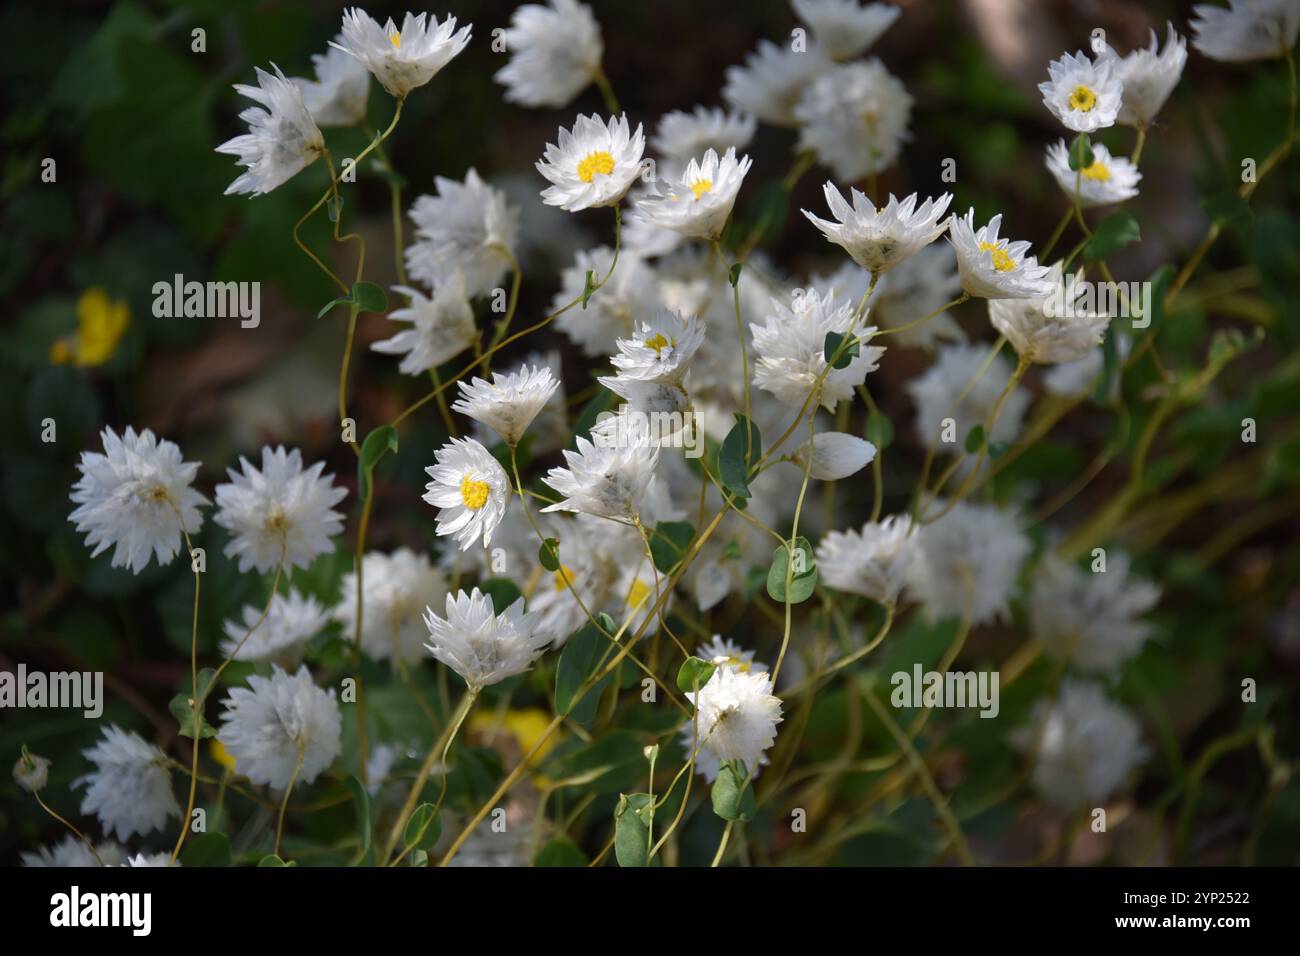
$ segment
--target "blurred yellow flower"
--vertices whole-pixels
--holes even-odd
[[[236,768],[236,761],[216,737],[210,739],[209,748],[210,756],[219,764],[228,771],[233,773]]]
[[[487,735],[508,734],[514,738],[522,754],[528,754],[542,737],[551,720],[548,714],[540,708],[509,709],[504,715],[490,709],[473,713],[469,721],[469,728],[472,733]],[[554,734],[543,743],[529,766],[539,765],[557,742],[559,736]]]
[[[122,337],[130,326],[131,316],[126,301],[112,299],[104,288],[96,286],[85,291],[77,301],[77,332],[51,343],[49,358],[53,364],[73,364],[79,367],[93,367],[104,363],[112,357]]]

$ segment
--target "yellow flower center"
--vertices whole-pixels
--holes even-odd
[[[401,38],[400,32],[394,32],[389,38],[392,45],[395,49],[400,48]]]
[[[1002,248],[991,243],[985,242],[981,242],[978,247],[983,251],[989,251],[992,255],[994,269],[1000,272],[1008,272],[1013,270],[1016,264],[1009,254]]]
[[[670,347],[675,346],[675,340],[665,336],[661,333],[657,333],[644,341],[646,347],[654,350],[658,356],[661,356],[663,349]]]
[[[701,179],[691,184],[690,188],[693,193],[696,200],[699,200],[701,196],[711,190],[713,184],[711,180]]]
[[[575,581],[576,577],[574,571],[566,565],[561,565],[561,567],[554,572],[554,587],[557,592],[564,590],[569,586],[568,582]]]
[[[651,594],[651,588],[639,579],[635,579],[630,586],[628,598],[628,606],[631,608],[639,608]]]
[[[598,150],[590,153],[578,163],[577,172],[579,179],[585,183],[591,183],[595,174],[608,175],[613,171],[615,164],[614,158],[608,151]]]
[[[481,508],[487,503],[489,496],[489,487],[486,482],[474,480],[470,474],[466,474],[462,480],[460,490],[464,506],[471,510],[477,510]]]
[[[1109,181],[1111,177],[1111,173],[1108,167],[1100,160],[1095,160],[1091,165],[1085,168],[1080,171],[1082,176],[1090,180],[1101,182],[1105,182]]]
[[[1097,98],[1096,93],[1088,87],[1083,85],[1078,85],[1071,94],[1068,101],[1071,108],[1083,112],[1089,112],[1096,106]]]

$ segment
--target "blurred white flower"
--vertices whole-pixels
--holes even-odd
[[[444,363],[472,346],[479,333],[470,302],[466,296],[463,277],[457,272],[444,276],[435,288],[431,298],[411,287],[397,286],[393,290],[409,298],[408,307],[390,312],[388,318],[393,321],[410,323],[411,327],[399,332],[391,338],[372,343],[371,350],[381,353],[403,355],[398,369],[406,375],[419,375]]]
[[[749,157],[736,158],[734,148],[728,149],[722,158],[710,147],[701,160],[691,158],[678,183],[659,179],[649,195],[639,201],[636,207],[651,224],[677,232],[686,237],[713,240],[719,239],[731,213],[740,187],[751,165]]]
[[[868,465],[876,456],[876,446],[861,438],[841,432],[825,431],[818,433],[792,455],[792,463],[802,471],[808,464],[810,477],[815,480],[832,481],[849,477]]]
[[[822,295],[812,288],[794,291],[790,306],[773,298],[764,325],[751,324],[754,349],[754,385],[769,392],[786,405],[799,408],[809,396],[818,378],[827,371],[817,400],[822,407],[832,410],[837,402],[852,397],[854,387],[863,383],[867,374],[876,369],[884,348],[865,345],[876,332],[876,327],[857,328],[854,334],[861,344],[857,355],[842,369],[829,369],[825,357],[825,343],[828,332],[847,334],[853,325],[854,303],[838,304],[833,292]]]
[[[1025,241],[1012,241],[998,237],[1002,218],[1001,214],[995,215],[988,224],[976,230],[974,223],[974,209],[970,208],[964,218],[953,217],[950,222],[948,238],[955,252],[964,290],[972,296],[987,298],[1025,298],[1047,296],[1051,287],[1048,268],[1039,265],[1035,257],[1026,256],[1031,244]]]
[[[878,210],[866,195],[855,189],[850,190],[853,206],[849,204],[829,180],[824,186],[824,196],[836,223],[820,219],[807,210],[802,212],[830,241],[842,247],[858,265],[876,274],[887,272],[937,239],[948,227],[944,217],[952,196],[946,192],[937,199],[928,198],[917,208],[918,195],[914,193],[900,202],[890,193],[888,205]]]
[[[59,842],[49,847],[40,847],[35,852],[20,852],[22,867],[43,867],[76,868],[99,867],[102,860],[104,866],[119,866],[125,858],[125,853],[119,845],[111,841],[95,845],[95,854],[99,855],[97,860],[85,843],[74,835],[68,834]]]
[[[391,18],[382,26],[364,11],[356,7],[344,10],[342,22],[342,42],[330,44],[353,56],[368,69],[391,95],[402,101],[413,89],[424,85],[468,45],[472,28],[469,24],[456,32],[456,18],[448,16],[440,25],[434,15],[406,13],[399,31]]]
[[[312,55],[316,79],[292,78],[300,89],[304,104],[318,127],[361,126],[366,118],[370,74],[359,61],[335,46],[331,46],[325,53]],[[335,37],[336,42],[344,39],[341,34]]]
[[[448,594],[445,601],[445,617],[440,617],[430,607],[424,614],[430,642],[425,646],[434,657],[462,677],[472,690],[476,691],[528,670],[550,642],[550,635],[538,632],[538,615],[525,612],[523,598],[518,599],[499,615],[495,614],[491,597],[474,588],[471,593]]]
[[[1127,710],[1112,702],[1099,685],[1066,680],[1056,699],[1039,701],[1035,706],[1028,725],[1012,734],[1012,742],[1034,762],[1032,780],[1046,800],[1065,812],[1100,805],[1120,788],[1130,773],[1146,760],[1148,752],[1141,742],[1139,723]]]
[[[124,841],[136,833],[143,835],[164,828],[169,817],[181,817],[181,809],[174,795],[166,754],[134,733],[111,725],[103,730],[103,739],[82,753],[97,769],[73,782],[72,787],[87,787],[80,809],[83,814],[96,814],[108,836],[116,833]]]
[[[49,770],[51,763],[50,759],[28,752],[24,747],[14,766],[12,773],[14,781],[21,789],[31,793],[37,793],[45,787],[48,782]]]
[[[745,112],[768,124],[783,127],[794,127],[800,125],[795,109],[809,84],[832,67],[832,62],[815,43],[802,50],[760,39],[756,50],[746,55],[744,66],[731,66],[726,69],[722,95],[732,107]]]
[[[268,193],[294,176],[324,153],[324,139],[305,103],[300,89],[273,64],[274,76],[256,67],[258,86],[235,84],[236,91],[261,105],[243,110],[239,118],[249,125],[249,133],[231,139],[216,148],[216,152],[236,156],[238,164],[249,168],[228,186],[224,194],[247,193],[256,196]]]
[[[462,396],[451,405],[453,410],[488,425],[511,447],[517,446],[526,431],[560,385],[548,366],[531,368],[525,367],[510,373],[494,373],[491,382],[475,376],[468,385],[462,380],[457,383]]]
[[[416,241],[405,249],[406,266],[411,277],[436,290],[457,272],[463,279],[464,295],[471,298],[485,294],[498,287],[511,265],[519,230],[519,210],[509,204],[503,192],[485,183],[472,166],[462,182],[442,177],[435,177],[437,196],[422,195],[410,206],[409,215],[416,228]]]
[[[119,865],[133,868],[178,867],[182,865],[179,861],[173,861],[169,853],[164,852],[149,854],[139,853],[127,859],[125,863]]]
[[[618,445],[595,445],[579,436],[576,451],[564,450],[563,454],[567,467],[551,468],[543,481],[563,497],[562,501],[544,508],[543,512],[570,511],[623,521],[631,521],[640,515],[654,479],[659,452],[658,447],[645,440]]]
[[[940,438],[944,420],[950,417],[954,422],[952,442],[939,441],[940,451],[960,452],[967,435],[977,425],[983,426],[1013,373],[1011,363],[999,353],[976,381],[975,376],[987,358],[988,351],[986,346],[959,344],[941,347],[932,366],[904,387],[917,405],[916,432],[918,441],[926,447]],[[1018,435],[1025,412],[1030,404],[1029,392],[1017,385],[1006,399],[988,437],[992,442],[1010,442]]]
[[[724,638],[718,634],[714,634],[709,641],[697,646],[693,656],[718,666],[731,668],[744,673],[765,673],[769,670],[766,664],[754,661],[755,651],[745,649],[729,638]]]
[[[138,433],[129,425],[120,437],[108,426],[100,434],[105,453],[83,452],[78,468],[81,474],[69,497],[78,507],[68,516],[78,532],[87,533],[86,543],[94,557],[113,546],[112,566],[129,568],[138,575],[155,555],[160,565],[168,563],[181,549],[183,533],[196,534],[203,523],[198,507],[208,500],[191,487],[200,465],[183,461],[177,444],[156,438],[148,428]]]
[[[882,604],[893,605],[905,584],[916,550],[911,517],[904,513],[887,517],[879,522],[868,522],[859,530],[829,531],[817,545],[816,562],[822,581],[831,588],[865,597]]]
[[[791,4],[797,16],[812,29],[814,41],[834,60],[844,60],[859,55],[872,46],[900,15],[902,9],[891,4],[881,3],[860,3],[856,0],[792,0]]]
[[[1076,132],[1090,132],[1113,125],[1118,117],[1123,95],[1123,84],[1116,72],[1113,59],[1105,56],[1090,61],[1081,51],[1075,54],[1067,53],[1048,65],[1049,81],[1038,84],[1044,104],[1067,128]]]
[[[1086,208],[1126,201],[1138,195],[1137,183],[1142,179],[1142,175],[1129,159],[1113,157],[1103,143],[1092,144],[1094,159],[1092,164],[1077,171],[1069,167],[1069,146],[1062,140],[1049,146],[1046,155],[1046,166],[1071,201],[1077,193],[1080,205]]]
[[[1030,550],[1030,543],[1022,531],[1017,517],[994,506],[971,504],[963,501],[955,504],[942,517],[917,529],[915,536],[917,554],[907,571],[907,589],[910,596],[922,605],[926,619],[932,623],[950,617],[967,618],[971,627],[1003,618],[1022,563]],[[948,505],[941,500],[933,504],[940,511]]]
[[[568,105],[599,74],[603,52],[603,42],[599,25],[589,7],[574,0],[549,0],[549,7],[538,4],[524,4],[514,10],[510,27],[500,35],[512,57],[507,65],[496,72],[493,79],[506,87],[505,100],[529,107],[561,108]]]
[[[460,549],[465,550],[481,538],[484,547],[490,543],[492,534],[504,515],[512,493],[510,479],[504,469],[485,447],[474,439],[451,438],[448,443],[435,452],[436,464],[425,469],[432,480],[427,484],[423,500],[439,510],[436,531],[437,535],[453,535]]]
[[[662,116],[649,143],[661,158],[659,173],[667,177],[671,172],[664,167],[684,168],[688,161],[710,149],[722,155],[730,149],[737,151],[745,149],[753,139],[758,121],[748,113],[696,106],[691,113],[677,109]]]
[[[965,333],[949,313],[940,310],[955,299],[962,287],[953,247],[948,242],[925,247],[882,276],[867,303],[872,320],[880,329],[895,329],[911,325],[906,330],[890,336],[896,344],[933,349],[938,341],[961,342],[966,340]]]
[[[373,659],[411,663],[421,659],[427,632],[421,617],[426,606],[441,604],[449,590],[445,574],[431,563],[429,557],[401,547],[390,554],[369,551],[362,559],[362,615],[360,636],[362,649]],[[345,639],[351,640],[356,625],[357,583],[355,571],[349,571],[342,578],[340,600],[331,615],[342,624]]]
[[[1139,619],[1156,605],[1160,594],[1158,587],[1131,574],[1129,558],[1123,553],[1110,551],[1105,571],[1089,571],[1053,555],[1047,556],[1037,569],[1030,597],[1029,612],[1031,632],[1051,656],[1067,661],[1084,672],[1110,674],[1138,653],[1150,634],[1150,625]]]
[[[221,646],[221,654],[237,660],[278,663],[283,667],[297,667],[301,662],[306,643],[328,624],[329,614],[322,604],[310,595],[304,595],[291,588],[287,596],[278,592],[273,595],[264,620],[262,607],[247,605],[242,610],[243,623],[228,619],[224,626],[226,637]]]
[[[1295,46],[1300,29],[1300,2],[1296,0],[1229,0],[1229,6],[1197,5],[1193,9],[1196,18],[1190,21],[1194,46],[1207,57],[1226,62],[1243,62],[1282,57]]]
[[[708,682],[698,693],[688,691],[685,696],[696,706],[699,738],[702,745],[721,763],[740,759],[748,770],[757,768],[776,739],[776,725],[782,721],[782,703],[772,692],[772,680],[768,674],[752,670],[748,672],[725,666],[716,669]]]
[[[1053,292],[1043,299],[994,299],[988,301],[991,325],[1010,342],[1023,361],[1044,364],[1059,364],[1080,360],[1100,344],[1111,318],[1087,308],[1086,289],[1082,273],[1067,277],[1062,275],[1062,265],[1059,261],[1051,267]]]
[[[610,247],[601,246],[588,251],[580,251],[573,266],[564,269],[561,276],[562,287],[552,301],[552,310],[557,311],[580,297],[584,290],[588,272],[594,272],[596,281],[610,279],[591,295],[584,309],[579,303],[558,316],[554,324],[589,357],[603,356],[615,351],[619,337],[633,334],[638,321],[649,319],[659,309],[659,289],[654,271],[638,254],[623,249],[611,274],[614,252]]]
[[[852,182],[883,171],[895,163],[900,153],[903,142],[909,138],[908,127],[913,99],[902,84],[877,59],[832,67],[807,86],[793,113],[801,125],[798,146],[799,150],[813,150],[820,162],[832,169],[837,178]]]
[[[242,474],[228,468],[231,482],[216,486],[217,512],[213,520],[233,536],[223,552],[230,557],[237,557],[241,574],[251,568],[263,573],[275,570],[282,560],[286,573],[297,567],[306,569],[317,556],[333,552],[332,537],[342,532],[343,516],[332,508],[346,496],[346,489],[333,486],[333,475],[323,474],[324,465],[321,461],[304,470],[300,451],[266,446],[262,450],[260,471],[241,455]]]
[[[1141,128],[1149,125],[1164,105],[1180,78],[1187,60],[1186,41],[1175,32],[1172,24],[1167,24],[1167,36],[1164,50],[1158,52],[1159,44],[1155,29],[1150,30],[1150,48],[1138,49],[1121,58],[1108,49],[1108,53],[1115,58],[1115,72],[1123,86],[1122,102],[1117,119],[1118,123]]]
[[[626,115],[605,121],[595,114],[588,116],[579,114],[571,131],[560,127],[557,145],[547,143],[543,160],[536,163],[536,168],[552,185],[541,191],[543,202],[572,212],[594,207],[617,205],[642,171],[641,163],[645,142],[641,124],[631,133]]]
[[[315,685],[305,665],[292,675],[273,664],[270,677],[250,674],[247,687],[232,687],[223,703],[224,709],[217,738],[235,761],[238,774],[254,782],[283,792],[293,780],[298,784],[310,784],[331,764],[341,751],[341,715],[333,689],[327,691]]]

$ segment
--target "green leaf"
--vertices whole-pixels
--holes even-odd
[[[195,719],[194,698],[209,693],[210,685],[216,673],[212,668],[205,668],[198,672],[198,693],[194,695],[182,692],[174,696],[169,703],[169,709],[180,725],[179,734],[194,739],[206,739],[216,736],[217,730],[209,724],[200,712],[199,717],[200,726],[196,734]]]
[[[1069,148],[1068,163],[1070,170],[1078,172],[1092,166],[1095,160],[1088,133],[1079,133],[1072,141]]]
[[[267,854],[260,859],[257,865],[259,867],[291,867],[296,866],[296,862],[287,862],[275,854]]]
[[[794,604],[803,602],[813,594],[818,578],[818,573],[812,546],[805,537],[799,536],[795,543],[794,554],[795,558],[791,580],[789,603]],[[770,597],[779,602],[786,603],[786,577],[790,562],[787,544],[783,543],[774,552],[767,578],[767,590]]]
[[[1117,334],[1105,334],[1102,344],[1103,360],[1103,373],[1096,387],[1093,397],[1094,403],[1103,407],[1110,404],[1110,398],[1114,388],[1115,376],[1120,372],[1117,342]]]
[[[894,436],[894,430],[891,419],[879,412],[874,412],[869,415],[866,426],[865,433],[866,438],[878,449],[883,450],[893,442]]]
[[[354,298],[350,295],[333,299],[326,303],[318,312],[316,318],[320,319],[337,306],[343,305],[354,306]]]
[[[654,809],[652,796],[645,793],[621,794],[615,813],[615,855],[620,867],[642,867],[647,865],[649,856],[651,827]]]
[[[661,522],[655,527],[650,539],[650,548],[655,567],[662,573],[669,573],[672,569],[683,557],[694,536],[695,530],[691,523],[683,521]]]
[[[1098,224],[1092,236],[1084,247],[1084,258],[1091,263],[1106,258],[1140,238],[1140,227],[1132,215],[1123,211],[1110,214]]]
[[[729,280],[733,289],[737,287],[743,268],[743,262],[736,262],[729,268]]]
[[[441,821],[436,807],[426,802],[416,807],[407,823],[404,834],[404,847],[428,851],[434,846],[441,834]]]
[[[328,198],[326,203],[327,215],[330,222],[338,222],[342,211],[343,201],[341,194],[335,193]]]
[[[736,423],[726,436],[719,451],[718,466],[719,478],[724,487],[735,497],[749,498],[748,479],[750,468],[761,457],[762,441],[758,428],[742,414],[736,414]],[[748,438],[748,455],[747,450],[747,434]]]
[[[1253,215],[1248,201],[1234,189],[1203,199],[1201,204],[1204,211],[1214,224],[1222,229],[1250,220]]]
[[[976,424],[970,431],[965,440],[964,446],[967,453],[972,454],[976,454],[984,446],[986,439],[985,430],[981,424]]]
[[[367,281],[358,281],[352,286],[351,295],[352,299],[356,304],[359,312],[384,313],[388,311],[388,300],[385,290],[378,284]]]
[[[229,836],[220,832],[207,832],[193,835],[187,840],[180,856],[180,861],[184,867],[226,867],[231,865],[231,852]]]
[[[555,707],[558,714],[570,713],[571,718],[585,725],[594,719],[603,684],[588,691],[575,705],[574,700],[580,687],[595,671],[604,655],[605,650],[612,646],[608,638],[600,633],[594,625],[589,622],[577,631],[564,645],[556,668]]]
[[[743,762],[737,761],[727,761],[722,767],[712,787],[711,794],[712,807],[716,815],[727,821],[748,821],[754,818],[757,808],[755,798],[751,784],[746,778],[746,773]]]
[[[559,836],[547,843],[539,853],[534,862],[535,867],[567,867],[571,868],[586,867],[589,863],[588,858],[572,840],[565,836]]]
[[[370,804],[368,791],[355,776],[349,776],[345,782],[352,795],[356,815],[357,827],[361,840],[361,851],[355,866],[374,866],[374,854],[372,844]]]
[[[364,499],[369,496],[371,489],[371,477],[375,466],[384,455],[389,452],[397,453],[399,447],[398,432],[392,425],[383,425],[371,431],[363,441],[358,461],[358,486]]]
[[[545,570],[556,573],[560,568],[559,549],[559,541],[554,538],[546,538],[539,549],[539,561]]]
[[[716,665],[693,656],[685,661],[679,669],[676,680],[678,688],[684,693],[694,693],[707,684],[716,669]]]
[[[854,336],[829,331],[824,338],[824,357],[827,363],[837,370],[847,368],[853,359],[860,355],[860,341]],[[847,337],[848,342],[841,351],[841,343],[845,342]]]
[[[589,300],[595,289],[596,275],[594,270],[588,270],[586,274],[584,287],[581,299],[581,308],[585,310]]]

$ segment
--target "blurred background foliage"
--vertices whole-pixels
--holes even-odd
[[[320,164],[258,200],[222,195],[237,169],[213,148],[240,131],[232,86],[271,61],[299,76],[337,31],[341,4],[238,0],[10,3],[0,12],[3,169],[0,256],[3,475],[0,556],[5,608],[0,667],[105,670],[108,720],[185,754],[166,701],[187,687],[191,573],[181,561],[134,576],[90,555],[66,518],[77,458],[104,425],[150,427],[205,464],[198,485],[208,492],[230,465],[268,441],[295,445],[354,487],[355,461],[337,436],[334,406],[343,314],[314,315],[335,292],[290,240],[290,227],[326,184]],[[1300,859],[1300,786],[1280,762],[1300,752],[1296,720],[1300,651],[1300,286],[1299,150],[1241,208],[1232,202],[1243,156],[1263,157],[1283,135],[1287,93],[1281,62],[1228,67],[1194,53],[1144,152],[1142,195],[1130,205],[1143,237],[1111,265],[1118,279],[1146,279],[1167,263],[1180,264],[1215,216],[1226,231],[1157,334],[1163,364],[1180,373],[1205,368],[1216,330],[1262,335],[1160,431],[1145,478],[1143,503],[1113,533],[1163,589],[1155,638],[1127,669],[1118,695],[1140,715],[1155,753],[1108,834],[1085,834],[1070,851],[1076,860],[1295,863]],[[1007,233],[1043,243],[1065,205],[1041,158],[1061,133],[1033,88],[1054,56],[1085,46],[1094,26],[1125,52],[1170,18],[1184,35],[1191,4],[1126,0],[914,0],[874,50],[917,99],[903,161],[880,179],[882,192],[956,193],[952,209],[1005,214]],[[434,9],[476,24],[471,48],[410,101],[388,151],[410,198],[474,166],[517,198],[524,220],[522,315],[542,315],[575,249],[609,240],[606,218],[543,209],[532,164],[558,125],[601,106],[591,88],[567,111],[521,110],[503,102],[488,38],[515,4],[456,0]],[[608,76],[634,123],[718,99],[724,71],[764,38],[784,38],[795,21],[781,0],[717,4],[596,2]],[[970,838],[988,858],[1023,860],[1041,852],[1063,825],[1026,795],[1023,764],[1004,736],[1053,680],[1052,666],[1037,660],[1003,694],[1001,721],[946,716],[927,727],[921,745]],[[747,829],[755,862],[927,863],[942,853],[944,839],[922,794],[893,788],[892,770],[848,769],[802,797],[836,841],[794,845],[774,800]],[[1157,371],[1145,361],[1124,376],[1122,405],[1084,403],[997,478],[999,500],[1048,502],[1107,447],[1117,459],[1051,522],[1077,528],[1123,489],[1134,442],[1153,412]],[[544,777],[562,779],[605,764],[623,769],[551,797],[552,819],[587,806],[569,836],[546,844],[544,862],[584,860],[603,846],[618,792],[643,780],[645,732],[664,730],[672,711],[631,707],[621,728],[588,743],[572,733],[545,758]],[[403,428],[403,453],[382,463],[370,547],[431,549],[434,515],[418,501],[426,459],[445,435],[431,409]],[[528,708],[547,708],[555,656],[531,674],[491,689],[482,708],[514,706],[510,733],[473,735],[447,801],[452,811],[476,808],[530,740]],[[80,796],[69,789],[100,726],[71,711],[0,712],[0,757],[11,762],[23,743],[54,761],[47,799],[75,820]],[[784,727],[806,720],[802,764],[890,753],[893,744],[851,683],[832,686]],[[427,742],[431,727],[416,698],[446,714],[449,688],[424,667],[405,677],[365,664],[373,739]],[[151,286],[180,273],[188,279],[262,281],[262,326],[241,330],[237,320],[155,319]],[[898,436],[886,461],[886,514],[905,503],[921,460],[902,383],[925,367],[925,355],[900,348],[870,381]],[[199,649],[211,661],[225,620],[266,596],[270,582],[235,572],[209,519],[196,542],[207,550]],[[350,406],[363,430],[387,420],[424,389],[363,347],[388,333],[382,316],[362,318]],[[300,796],[328,808],[303,817],[284,854],[316,862],[347,862],[358,827],[343,781],[325,779]],[[762,246],[795,275],[839,264],[794,209],[819,207],[820,169],[798,184],[784,223]],[[348,214],[370,244],[368,280],[394,282],[386,178],[370,166],[348,192]],[[910,616],[859,682],[937,662],[953,633]],[[62,835],[6,775],[0,781],[0,860]],[[791,166],[792,134],[762,127],[738,214]],[[1022,620],[978,630],[961,659],[967,667],[1004,667],[1026,633]],[[742,600],[715,616],[714,628],[768,654],[772,627]],[[293,583],[331,603],[352,556],[344,543]],[[707,863],[722,821],[693,812],[681,831],[679,863]],[[324,681],[345,671],[344,646],[333,625],[309,652]],[[255,857],[266,822],[231,806],[236,859]],[[956,315],[977,338],[992,339],[983,305],[971,302]],[[366,140],[362,131],[327,131],[335,156],[354,155]],[[595,371],[565,348],[566,381],[578,391]],[[371,126],[386,126],[392,102],[372,83]],[[1132,132],[1118,127],[1094,138],[1127,155]],[[318,215],[304,232],[314,249],[328,248],[326,218]],[[355,766],[354,722],[345,719],[345,766]],[[1259,682],[1258,703],[1240,703],[1244,677]],[[1257,444],[1240,442],[1243,418],[1258,421]],[[946,157],[958,161],[956,185],[939,180]],[[369,4],[372,15],[401,15],[400,4]],[[57,442],[41,441],[45,418],[57,421]],[[206,30],[206,52],[192,51],[193,29]],[[526,346],[565,343],[547,330]],[[41,181],[45,159],[55,160],[55,182]]]

